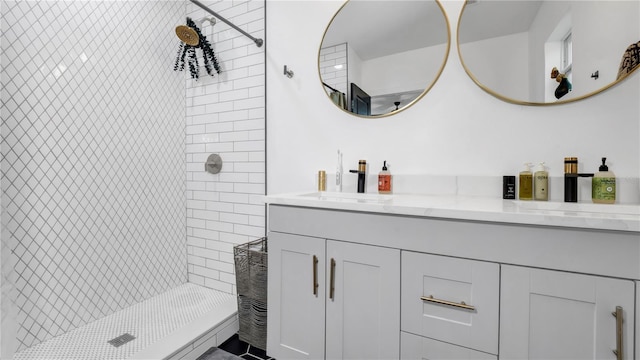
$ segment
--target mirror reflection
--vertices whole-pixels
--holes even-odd
[[[325,31],[319,54],[319,70],[321,85],[332,102],[345,111],[361,116],[387,116],[407,108],[423,96],[433,85],[442,71],[449,51],[449,27],[443,9],[437,0],[350,0],[337,12]]]
[[[465,2],[458,24],[458,51],[465,70],[478,85],[491,94],[509,102],[532,105],[570,102],[586,98],[613,86],[633,72],[639,63],[638,47],[640,38],[640,25],[637,18],[640,13],[640,0],[581,1],[470,0]]]

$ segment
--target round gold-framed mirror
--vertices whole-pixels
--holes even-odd
[[[439,0],[347,0],[332,18],[325,31],[318,55],[318,67],[320,83],[330,102],[344,111],[359,117],[374,118],[390,116],[408,108],[419,100],[433,87],[443,70],[449,54],[451,38],[449,23],[445,12]]]
[[[639,54],[640,24],[637,20],[640,10],[640,0],[579,1],[567,0],[466,0],[460,14],[457,31],[457,43],[459,58],[466,72],[475,83],[486,92],[504,101],[522,105],[544,105],[568,103],[588,98],[614,86],[636,72],[640,58]]]

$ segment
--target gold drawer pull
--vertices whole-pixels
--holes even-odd
[[[472,311],[476,310],[475,309],[475,307],[471,305],[467,305],[463,300],[459,303],[434,298],[431,294],[428,298],[423,296],[422,295],[421,300],[434,303],[450,306],[464,309]]]
[[[616,349],[612,351],[616,356],[616,360],[621,360],[624,358],[623,355],[623,308],[619,306],[616,306],[616,311],[611,314],[616,318]]]

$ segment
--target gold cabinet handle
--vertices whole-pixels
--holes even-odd
[[[459,303],[439,299],[435,298],[431,295],[428,297],[421,296],[421,300],[423,301],[435,303],[450,306],[464,309],[472,311],[476,310],[475,309],[475,307],[467,304],[463,301]]]
[[[617,360],[623,360],[623,308],[620,306],[616,306],[615,312],[612,312],[612,314],[616,319],[616,349],[612,351],[616,356]]]
[[[330,299],[334,301],[334,296],[335,288],[334,290],[335,284],[335,268],[336,264],[335,260],[331,257],[330,274]]]
[[[313,266],[312,264],[313,272],[313,293],[317,298],[318,292],[318,285],[319,287],[318,280],[318,259],[316,255],[314,255],[313,258]]]

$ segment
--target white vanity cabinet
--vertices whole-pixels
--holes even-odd
[[[269,236],[269,264],[278,264],[269,268],[268,334],[267,349],[269,355],[278,359],[394,359],[399,357],[400,267],[400,250],[283,233],[271,232]]]
[[[475,350],[497,355],[498,351],[499,289],[500,273],[499,264],[406,251],[402,251],[402,291],[401,316],[402,330],[408,333]],[[427,358],[438,358],[431,354],[422,354]]]
[[[640,326],[640,282],[636,280],[636,326]],[[635,348],[637,353],[638,353],[637,357],[640,357],[640,331],[636,331],[635,334]]]
[[[388,206],[369,213],[365,202],[361,209],[341,210],[338,202],[336,208],[281,204],[269,204],[269,269],[267,353],[277,359],[562,359],[633,359],[640,348],[640,337],[636,328],[640,318],[635,309],[640,307],[640,238],[637,231],[609,230],[589,227],[579,218],[571,220],[586,227],[483,221],[427,215],[421,216],[389,213],[398,209]],[[453,210],[444,215],[456,216]]]
[[[268,239],[268,299],[267,350],[270,356],[280,359],[324,359],[325,311],[325,239],[278,233],[270,233]]]
[[[399,341],[400,324],[399,320],[400,306],[400,250],[394,249],[327,240],[327,270],[328,278],[326,309],[326,359],[395,359],[399,357],[400,346]]]
[[[502,278],[500,330],[500,359],[617,359],[615,352],[622,351],[620,359],[633,359],[635,290],[633,281],[523,267],[503,265],[501,271]]]
[[[403,331],[401,334],[401,360],[421,360],[425,359],[442,360],[497,360],[497,356],[468,348],[408,333]]]

